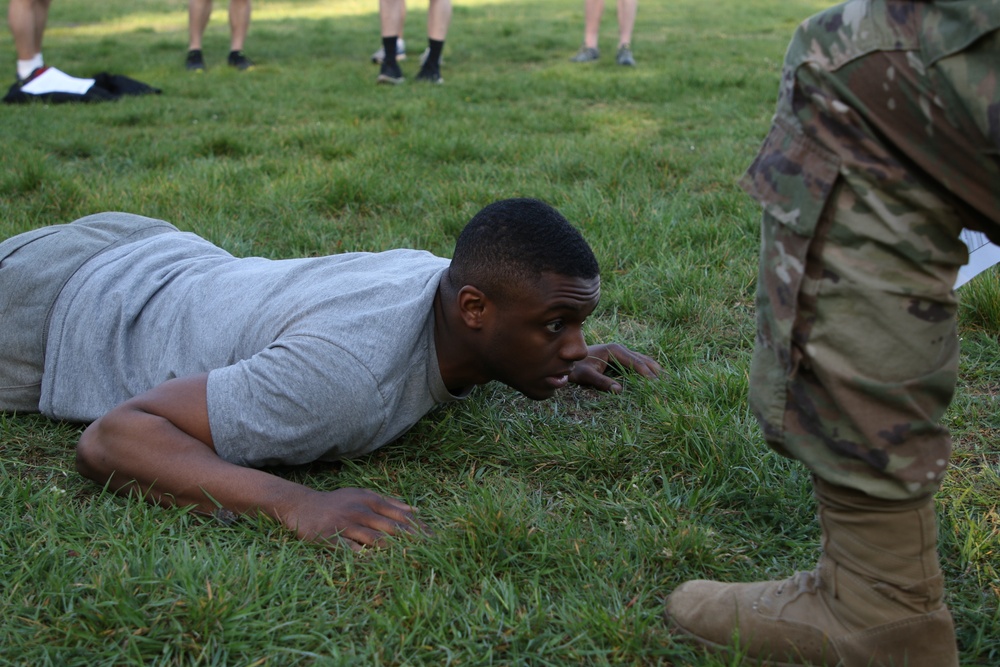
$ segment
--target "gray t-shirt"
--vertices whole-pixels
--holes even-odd
[[[113,248],[84,264],[67,283],[54,304],[50,320],[39,410],[52,417],[85,421],[96,419],[123,401],[169,379],[208,371],[208,414],[216,451],[223,459],[240,465],[259,466],[339,459],[362,455],[397,438],[437,404],[454,399],[440,377],[433,337],[433,299],[448,260],[417,250],[341,254],[316,258],[281,260],[235,257],[194,234],[172,231]]]

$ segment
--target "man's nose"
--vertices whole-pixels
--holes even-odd
[[[586,358],[588,350],[581,327],[575,327],[568,337],[561,350],[561,355],[564,359],[575,362]]]

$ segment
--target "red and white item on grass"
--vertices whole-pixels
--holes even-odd
[[[42,67],[35,70],[27,80],[13,84],[3,98],[3,103],[12,104],[24,104],[41,102],[46,104],[83,103],[114,101],[126,96],[131,96],[162,93],[158,89],[125,76],[101,72],[90,78],[73,77],[53,67]]]
[[[83,95],[95,85],[95,79],[88,79],[73,77],[54,67],[43,67],[35,71],[27,81],[21,85],[21,90],[25,93],[33,95],[40,95],[50,93],[65,93]]]

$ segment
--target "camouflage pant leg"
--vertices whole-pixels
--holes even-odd
[[[942,18],[935,3],[852,1],[804,22],[789,49],[775,121],[770,134],[742,184],[764,207],[758,299],[758,333],[751,375],[751,404],[773,449],[800,460],[825,480],[893,500],[934,492],[942,479],[950,452],[950,437],[939,422],[951,399],[957,379],[956,301],[952,289],[958,268],[969,259],[958,233],[966,226],[1000,239],[1000,71],[999,6],[990,20],[969,24],[958,5],[975,10],[994,3],[948,3],[949,16]],[[958,46],[935,42],[944,33]]]

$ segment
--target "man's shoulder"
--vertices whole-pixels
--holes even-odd
[[[388,265],[395,264],[403,266],[446,266],[450,264],[450,259],[440,257],[426,250],[406,248],[397,248],[375,252],[368,252],[362,251],[337,254],[326,256],[326,258],[336,261],[357,261]]]
[[[439,257],[427,251],[410,249],[396,249],[379,252],[361,252],[345,253],[303,260],[300,266],[306,272],[314,271],[335,281],[342,286],[350,285],[348,291],[362,290],[372,292],[380,292],[386,289],[396,289],[404,291],[424,291],[430,282],[435,288],[441,274],[450,266],[450,260]]]

